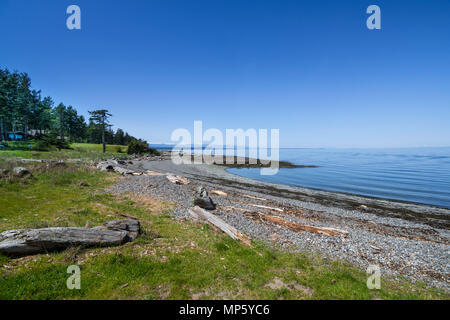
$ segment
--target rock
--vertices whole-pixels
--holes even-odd
[[[194,205],[207,210],[213,210],[217,209],[215,204],[209,196],[208,193],[205,188],[201,187],[199,187],[194,197]]]
[[[47,168],[58,169],[67,168],[67,164],[64,161],[60,160],[61,161],[54,162],[47,164]]]
[[[31,172],[29,171],[25,168],[21,167],[15,167],[13,170],[14,175],[17,177],[22,178],[26,176],[32,176]]]
[[[77,228],[73,227],[63,228],[54,228],[32,229],[12,230],[0,233],[0,253],[12,256],[21,256],[61,250],[74,246],[91,247],[96,247],[120,245],[133,240],[138,236],[140,229],[140,225],[139,221],[133,220],[122,220],[120,221],[111,221],[102,226],[93,228]]]

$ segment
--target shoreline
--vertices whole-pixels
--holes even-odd
[[[369,264],[379,264],[383,275],[395,276],[402,275],[414,281],[423,281],[434,287],[450,290],[450,269],[448,265],[450,238],[450,210],[425,205],[408,203],[337,193],[263,182],[235,175],[226,171],[226,167],[206,164],[176,165],[169,160],[159,159],[135,160],[129,168],[142,172],[149,170],[164,174],[168,173],[185,177],[191,182],[187,185],[175,185],[168,181],[165,176],[131,176],[122,180],[108,192],[115,193],[134,193],[176,203],[176,209],[171,214],[177,218],[188,218],[188,211],[192,206],[192,195],[198,187],[205,187],[208,191],[217,190],[225,192],[227,196],[210,195],[218,208],[211,212],[251,238],[297,250],[318,253],[332,260],[343,260],[366,270]],[[265,214],[295,223],[304,223],[316,227],[335,228],[347,231],[350,235],[346,238],[326,236],[307,232],[296,232],[284,226],[258,221],[252,213]]]
[[[307,190],[321,192],[338,195],[342,195],[352,197],[359,197],[363,199],[372,200],[377,200],[385,202],[390,202],[402,204],[407,205],[412,205],[428,207],[436,209],[450,210],[450,207],[441,206],[432,204],[425,203],[413,201],[403,200],[390,198],[386,198],[374,196],[340,191],[335,191],[317,188],[310,187],[291,184],[274,183],[268,182],[267,183],[278,187],[287,187],[298,188],[303,190]],[[233,173],[226,171],[228,173],[232,175],[237,176],[241,178],[247,178],[259,183],[266,183],[266,182],[262,180],[253,179]],[[317,168],[320,166],[299,166],[299,168]],[[226,170],[230,168],[225,168]],[[445,212],[441,214],[446,214]]]

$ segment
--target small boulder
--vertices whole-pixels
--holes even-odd
[[[60,160],[62,161],[52,162],[48,164],[47,163],[47,168],[52,169],[62,169],[67,168],[67,164],[64,161]]]
[[[215,204],[209,196],[208,193],[205,188],[201,187],[199,187],[194,197],[194,205],[202,208],[206,210],[213,210],[217,209]]]
[[[32,176],[31,172],[26,169],[27,168],[19,167],[15,167],[13,170],[14,175],[17,177],[22,178],[28,176]]]

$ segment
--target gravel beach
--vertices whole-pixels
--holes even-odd
[[[226,197],[209,193],[217,207],[213,213],[251,238],[278,244],[286,248],[320,254],[329,259],[346,261],[365,270],[370,265],[379,265],[382,275],[396,276],[400,275],[414,281],[424,281],[428,286],[435,287],[450,291],[450,248],[449,244],[450,210],[431,206],[365,197],[268,183],[237,176],[227,172],[225,167],[205,164],[190,164],[176,165],[165,157],[155,157],[135,160],[120,166],[135,172],[155,171],[165,175],[145,175],[135,176],[129,175],[108,191],[114,193],[134,193],[177,203],[176,209],[171,213],[177,218],[187,218],[192,205],[194,192],[200,187],[204,187],[207,191],[216,190],[226,192]],[[278,217],[291,222],[318,227],[335,228],[349,232],[348,236],[331,236],[303,231],[295,231],[288,227],[258,219],[258,213]],[[189,179],[190,183],[186,185],[178,185],[171,182],[166,178],[165,174],[179,175]]]

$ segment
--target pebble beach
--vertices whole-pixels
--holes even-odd
[[[157,174],[128,175],[107,192],[116,193],[133,193],[175,203],[175,208],[171,213],[176,219],[189,219],[189,210],[193,205],[193,196],[199,187],[204,187],[217,207],[211,212],[252,239],[262,241],[291,250],[297,250],[313,254],[319,254],[327,259],[345,261],[366,270],[370,264],[380,266],[382,276],[396,277],[401,276],[413,281],[424,282],[428,286],[450,291],[450,249],[449,242],[450,210],[426,205],[365,197],[347,194],[307,189],[258,181],[234,175],[226,171],[226,167],[206,164],[187,164],[177,165],[165,156],[136,159],[121,166],[139,174],[149,170]],[[326,228],[334,228],[347,232],[346,236],[332,236],[304,231],[299,232],[285,226],[258,219],[258,214],[274,216],[293,223]],[[175,184],[167,179],[167,174],[180,176],[189,180],[188,184],[183,185]]]

